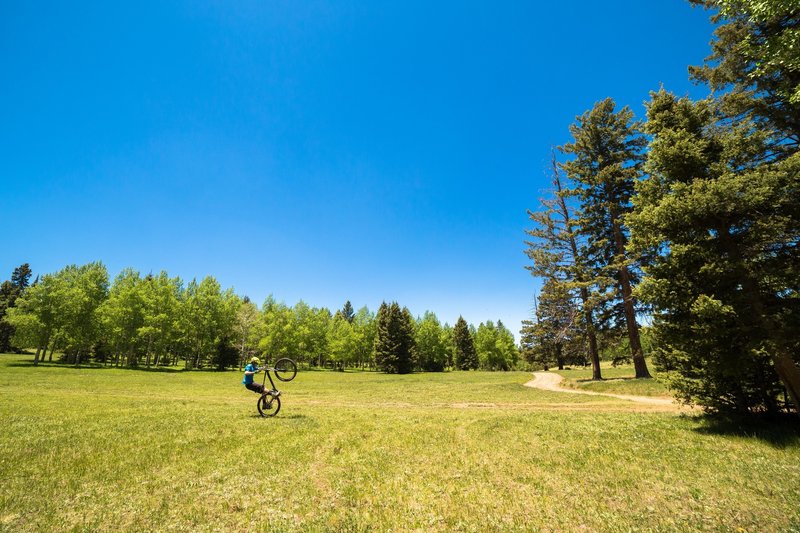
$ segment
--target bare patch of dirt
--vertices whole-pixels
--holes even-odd
[[[567,393],[610,397],[629,401],[641,404],[645,404],[655,406],[670,407],[680,411],[681,406],[671,398],[664,398],[641,396],[604,393],[566,388],[561,386],[561,382],[564,378],[559,374],[548,372],[534,372],[534,379],[526,383],[525,386],[543,390]]]

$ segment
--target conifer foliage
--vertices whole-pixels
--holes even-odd
[[[396,301],[389,304],[383,302],[378,310],[374,351],[375,362],[378,368],[384,372],[405,374],[413,371],[416,364],[416,350],[414,338],[414,320],[408,309],[400,307]]]
[[[17,349],[12,345],[12,338],[16,329],[9,322],[3,319],[9,309],[15,307],[16,301],[30,284],[31,270],[28,263],[25,263],[14,269],[10,280],[0,284],[0,353],[7,352]]]
[[[617,112],[608,98],[581,116],[571,130],[574,140],[561,148],[570,159],[561,164],[577,193],[579,234],[586,238],[584,259],[591,268],[591,288],[603,297],[596,314],[599,325],[626,324],[637,376],[647,376],[636,326],[637,297],[652,314],[652,354],[654,363],[679,398],[714,412],[742,414],[800,410],[800,171],[800,11],[796,0],[689,0],[695,4],[716,10],[711,19],[717,24],[710,57],[703,66],[690,68],[691,77],[708,85],[712,94],[700,101],[677,97],[663,89],[652,93],[643,130],[626,107]],[[554,344],[546,334],[564,321],[562,309],[570,301],[566,270],[544,268],[560,257],[557,239],[539,239],[539,249],[529,255],[538,265],[530,270],[543,278],[550,294],[538,317],[550,327],[528,321],[524,330],[525,352],[530,359]],[[540,235],[555,234],[546,211],[538,217]]]
[[[454,363],[456,368],[460,370],[473,370],[479,368],[479,360],[473,337],[465,320],[460,316],[455,325],[454,330],[454,340],[455,350]]]
[[[628,230],[623,219],[632,208],[631,199],[636,181],[640,178],[646,140],[640,130],[640,124],[634,121],[632,112],[627,106],[616,112],[614,100],[606,98],[580,117],[570,129],[574,139],[560,149],[574,157],[562,165],[570,179],[577,184],[581,203],[581,216],[579,224],[589,243],[586,256],[598,284],[605,292],[605,302],[608,308],[606,321],[626,327],[637,378],[650,377],[640,342],[633,289],[637,279],[637,263],[627,253]]]

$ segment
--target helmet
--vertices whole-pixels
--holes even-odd
[[[260,363],[260,359],[257,357],[253,357],[250,359],[250,363],[252,363],[256,365],[259,365]]]

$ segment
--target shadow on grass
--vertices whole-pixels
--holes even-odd
[[[173,373],[190,372],[182,368],[168,367],[129,367],[123,366],[117,367],[113,366],[107,366],[97,363],[81,364],[77,366],[72,363],[60,362],[40,362],[35,366],[32,361],[30,362],[19,361],[3,365],[8,367],[23,368],[59,368],[67,370],[110,370],[112,369],[139,372],[168,373]]]
[[[627,376],[625,377],[603,378],[599,380],[594,380],[591,378],[586,378],[574,379],[572,380],[578,383],[590,383],[613,382],[651,382],[656,381],[653,377],[643,378],[637,378],[633,376]]]
[[[694,428],[695,432],[704,435],[731,436],[761,440],[768,443],[777,448],[800,446],[800,419],[797,414],[783,414],[779,415],[760,416],[745,418],[730,418],[712,415],[706,415],[698,417],[699,426]]]
[[[257,413],[250,415],[250,418],[262,419],[267,420],[313,420],[306,415],[300,414],[290,414],[284,415],[280,413],[278,415],[271,417],[264,417]]]

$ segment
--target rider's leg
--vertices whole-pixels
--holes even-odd
[[[250,390],[259,394],[263,394],[265,391],[265,389],[263,385],[258,383],[248,383],[250,384],[246,384],[246,388]]]

